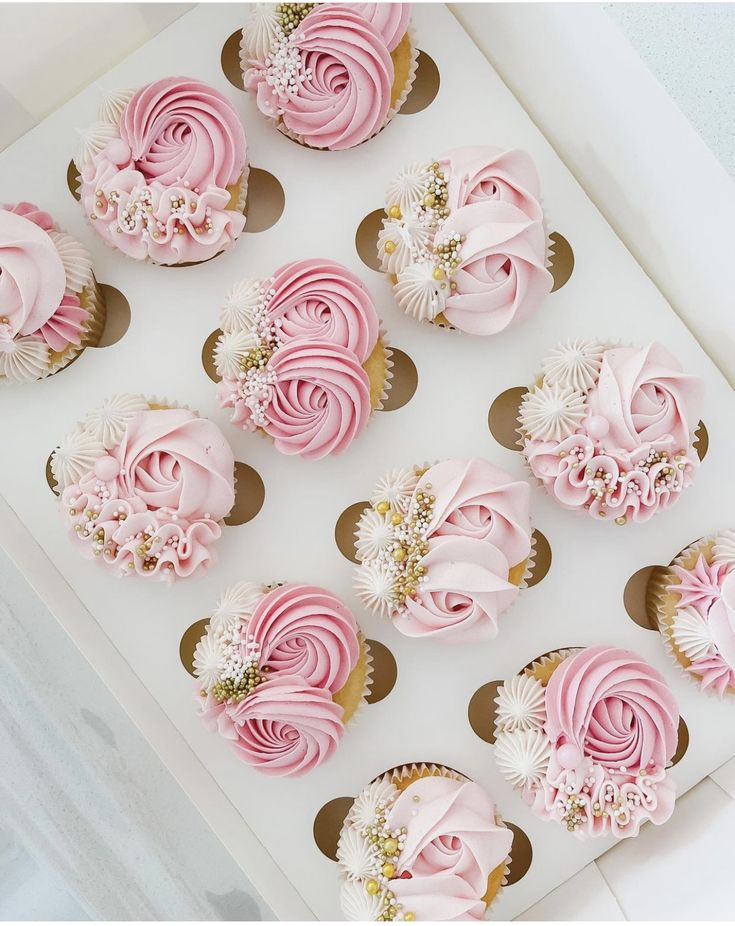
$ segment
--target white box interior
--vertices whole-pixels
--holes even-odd
[[[354,793],[383,769],[413,761],[433,761],[455,767],[487,787],[505,818],[518,824],[533,841],[534,860],[526,877],[505,889],[491,916],[506,919],[522,911],[610,846],[605,840],[578,842],[562,828],[537,821],[495,769],[491,747],[476,737],[466,720],[469,698],[483,682],[510,676],[536,655],[560,646],[605,642],[634,648],[664,672],[677,696],[692,737],[688,753],[672,773],[683,792],[735,753],[732,705],[702,694],[671,665],[658,635],[633,624],[622,605],[627,577],[644,565],[668,561],[685,543],[735,521],[730,467],[735,451],[733,392],[445,6],[415,5],[414,20],[418,45],[432,56],[442,74],[439,95],[423,113],[399,116],[378,137],[350,152],[309,151],[284,138],[260,117],[252,100],[229,84],[220,68],[220,47],[246,15],[241,4],[195,8],[0,155],[0,200],[34,200],[91,248],[98,278],[124,291],[132,308],[131,328],[115,347],[86,351],[71,368],[44,382],[0,390],[3,430],[0,476],[3,496],[61,574],[162,708],[316,917],[339,918],[337,866],[320,854],[312,838],[313,816],[331,798]],[[581,334],[641,344],[656,338],[707,384],[705,419],[711,446],[694,485],[675,506],[644,525],[615,526],[561,511],[536,487],[532,495],[533,521],[552,543],[553,564],[545,581],[521,594],[492,644],[450,648],[404,638],[361,608],[351,589],[352,567],[334,545],[334,525],[343,508],[366,497],[374,480],[390,467],[453,456],[482,455],[520,477],[525,475],[520,456],[497,445],[487,427],[488,405],[502,390],[531,381],[548,346]],[[362,276],[372,291],[392,344],[412,356],[420,377],[415,397],[401,410],[376,414],[365,433],[343,457],[311,462],[283,457],[266,440],[231,427],[200,362],[202,342],[217,325],[217,305],[230,284],[245,276],[266,276],[287,260],[323,255],[341,261]],[[333,759],[302,780],[268,779],[240,763],[223,740],[206,731],[196,715],[192,681],[179,662],[178,645],[185,628],[208,614],[221,588],[244,578],[266,581],[286,579],[324,584],[351,604],[365,633],[389,645],[398,663],[398,682],[388,698],[363,710]],[[416,324],[395,308],[387,279],[361,264],[353,237],[361,218],[380,205],[391,175],[407,161],[428,159],[462,144],[495,144],[529,149],[539,169],[549,224],[569,239],[577,259],[573,277],[526,325],[487,340]],[[252,164],[276,174],[285,189],[286,207],[280,222],[263,234],[244,234],[233,250],[202,266],[174,269],[138,264],[107,248],[91,230],[65,184],[66,167],[76,148],[75,128],[94,121],[100,92],[182,72],[209,81],[229,96],[245,122]],[[220,423],[238,458],[257,468],[266,485],[266,503],[248,525],[224,529],[218,562],[205,577],[173,585],[116,579],[86,560],[70,545],[44,475],[46,460],[58,439],[100,399],[127,390],[187,404]],[[278,884],[256,883],[267,901],[277,896]]]

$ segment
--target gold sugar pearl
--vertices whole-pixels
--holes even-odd
[[[375,507],[377,512],[382,515],[387,514],[390,509],[390,503],[384,500],[379,502]]]
[[[368,894],[372,895],[376,895],[379,891],[379,884],[377,880],[373,879],[369,879],[365,885],[365,889]]]
[[[388,211],[390,217],[397,220],[402,218],[400,207],[397,205],[392,205]]]
[[[395,241],[389,239],[385,242],[384,247],[384,251],[389,254],[391,254],[395,252],[397,245]]]

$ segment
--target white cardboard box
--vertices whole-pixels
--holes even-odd
[[[509,918],[525,909],[609,847],[606,841],[579,843],[560,828],[537,821],[494,768],[490,747],[474,736],[466,720],[467,702],[481,683],[513,674],[533,657],[555,647],[606,641],[634,648],[667,674],[690,730],[692,746],[673,774],[683,792],[735,753],[731,706],[703,696],[669,664],[658,636],[630,622],[621,603],[626,579],[641,566],[670,559],[683,545],[726,522],[734,523],[735,501],[728,490],[735,437],[730,429],[734,400],[729,386],[616,236],[452,15],[442,5],[415,7],[417,43],[437,62],[442,77],[439,95],[423,113],[399,117],[370,143],[348,152],[328,153],[303,149],[279,135],[256,114],[253,101],[227,83],[218,65],[222,42],[242,23],[242,7],[218,5],[193,10],[106,75],[104,89],[134,85],[181,70],[219,86],[245,119],[253,164],[278,175],[287,195],[284,216],[269,232],[243,236],[234,250],[200,267],[170,269],[136,264],[107,249],[91,231],[65,186],[66,167],[75,147],[74,127],[93,122],[101,87],[90,87],[0,156],[1,200],[35,199],[92,248],[98,277],[124,291],[132,307],[132,325],[118,346],[88,351],[68,370],[45,382],[0,392],[6,449],[0,456],[3,504],[0,539],[143,731],[280,918],[339,917],[337,866],[319,853],[310,834],[314,816],[326,800],[356,791],[384,768],[417,760],[435,760],[459,769],[489,788],[503,816],[521,826],[533,842],[534,862],[525,878],[503,892],[492,917]],[[545,581],[521,595],[492,645],[445,650],[427,641],[408,641],[360,608],[350,586],[351,568],[333,545],[334,524],[342,509],[364,497],[375,479],[389,467],[449,456],[482,455],[522,476],[520,457],[496,444],[486,427],[487,409],[497,393],[532,379],[546,349],[561,338],[590,334],[637,343],[660,338],[688,369],[706,379],[710,449],[697,481],[676,506],[648,524],[621,529],[560,511],[536,488],[532,498],[534,521],[551,542],[555,562]],[[218,301],[232,282],[244,276],[268,275],[286,260],[319,254],[340,260],[362,275],[374,294],[392,343],[412,356],[420,374],[417,393],[402,410],[379,414],[344,457],[312,463],[281,457],[266,441],[230,427],[199,361],[202,342],[216,325]],[[241,578],[306,580],[325,584],[351,603],[366,634],[389,645],[399,665],[398,683],[389,698],[362,711],[334,759],[303,780],[269,780],[240,764],[221,739],[206,732],[195,714],[191,683],[178,660],[179,637],[190,624],[208,614],[219,590]],[[576,267],[570,282],[527,325],[487,341],[417,325],[396,310],[385,278],[360,264],[353,233],[363,216],[381,205],[386,181],[405,162],[473,142],[526,147],[538,165],[550,227],[563,233],[575,249]],[[44,464],[56,441],[99,399],[118,391],[138,391],[188,404],[221,423],[239,458],[257,468],[266,483],[266,505],[250,524],[224,530],[218,563],[205,577],[168,588],[132,579],[118,583],[78,555],[66,538],[54,499],[44,483]]]

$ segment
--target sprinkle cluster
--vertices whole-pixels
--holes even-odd
[[[273,43],[263,63],[262,73],[266,84],[273,88],[277,97],[297,95],[301,84],[312,78],[312,68],[304,67],[301,54],[293,39],[293,33],[314,7],[314,3],[289,3],[276,5]],[[277,115],[283,115],[285,109],[279,105],[277,109]]]
[[[254,691],[258,684],[266,680],[268,667],[263,668],[259,666],[260,652],[258,644],[252,640],[252,635],[248,635],[245,622],[239,621],[230,628],[225,630],[218,638],[220,653],[219,658],[221,666],[218,679],[210,691],[219,703],[232,700],[238,703]],[[202,695],[207,695],[205,690]]]
[[[192,215],[200,206],[195,198],[188,199],[181,193],[170,193],[166,204],[166,194],[162,193],[157,204],[154,200],[154,188],[145,186],[135,186],[127,196],[127,201],[123,206],[120,192],[116,190],[106,192],[100,188],[95,191],[95,212],[90,213],[90,219],[95,221],[111,208],[117,211],[117,224],[110,225],[110,232],[133,234],[140,233],[142,240],[166,238],[169,233],[183,235],[189,230],[198,236],[213,233],[212,210],[208,205],[204,210],[203,217],[196,226],[192,222]],[[188,188],[190,182],[178,177],[176,183]],[[200,191],[196,187],[192,192],[198,195]]]
[[[431,492],[431,484],[427,483],[422,487],[412,488],[427,470],[418,468],[413,471],[413,480],[406,480],[404,474],[398,473],[395,487],[388,478],[378,485],[386,497],[374,496],[371,508],[366,510],[358,524],[357,545],[362,564],[357,580],[357,592],[369,606],[376,607],[386,615],[395,616],[405,605],[407,599],[416,597],[419,587],[426,579],[426,567],[421,563],[428,550],[427,534],[433,515],[435,497]]]

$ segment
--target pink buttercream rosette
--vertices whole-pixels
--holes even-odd
[[[285,8],[277,4],[259,4],[254,6],[242,32],[240,53],[244,87],[254,95],[259,111],[288,136],[306,146],[340,151],[360,144],[378,133],[402,107],[413,83],[418,57],[409,32],[410,4],[351,4],[327,3],[323,4],[293,4]]]
[[[534,314],[551,290],[553,279],[547,268],[549,246],[540,199],[540,185],[535,167],[527,152],[486,146],[454,149],[433,162],[409,164],[393,181],[386,192],[386,216],[378,237],[377,248],[382,270],[390,276],[398,304],[411,317],[478,335],[494,335]]]
[[[217,392],[221,407],[232,409],[231,422],[245,431],[259,430],[272,439],[279,452],[311,459],[343,453],[365,428],[372,411],[381,407],[390,383],[390,353],[371,297],[362,281],[343,265],[330,260],[310,259],[285,264],[270,279],[241,281],[232,288],[221,311],[221,334],[214,348],[214,364],[221,379]]]
[[[244,129],[234,108],[221,93],[203,82],[179,76],[156,81],[131,94],[114,95],[102,105],[101,119],[87,133],[76,161],[81,177],[81,203],[93,227],[105,242],[131,257],[168,265],[204,261],[233,246],[245,226],[244,208],[248,171],[247,147]]]
[[[116,396],[94,411],[68,435],[52,455],[51,468],[61,496],[61,514],[72,540],[85,558],[94,559],[115,575],[162,579],[168,582],[200,573],[213,560],[214,545],[221,535],[221,524],[234,504],[234,460],[231,448],[216,425],[184,408],[162,407],[161,403],[150,403],[141,396]]]
[[[604,346],[592,340],[579,340],[560,345],[546,359],[541,380],[525,394],[519,414],[522,451],[531,471],[550,495],[565,508],[585,512],[597,519],[613,520],[618,524],[647,521],[659,510],[672,505],[692,482],[700,461],[694,445],[702,411],[704,386],[700,378],[684,372],[676,359],[661,344],[653,343],[643,348]]]
[[[659,570],[648,592],[652,599],[660,630],[676,663],[705,691],[711,692],[721,698],[735,693],[735,533],[731,530],[705,538],[685,548],[665,570]]]
[[[369,921],[384,920],[431,921],[482,920],[490,904],[497,897],[507,873],[513,833],[502,823],[488,794],[479,785],[442,766],[421,764],[391,770],[373,781],[357,797],[348,814],[338,842],[337,859],[343,879],[340,899],[343,913],[348,920]],[[371,838],[378,834],[377,845]]]
[[[321,587],[289,583],[269,589],[243,582],[224,592],[194,653],[194,672],[198,679],[197,696],[205,725],[230,741],[238,757],[261,773],[277,776],[298,776],[308,773],[333,755],[344,733],[345,726],[365,696],[370,678],[370,655],[352,614],[335,595]]]
[[[497,637],[500,615],[510,607],[528,575],[533,554],[529,508],[530,486],[482,459],[444,461],[428,467],[392,471],[376,484],[372,497],[372,506],[364,511],[357,525],[356,548],[359,565],[354,577],[357,593],[366,605],[380,615],[391,619],[400,632],[411,637],[431,637],[448,643],[480,642]]]
[[[85,347],[98,341],[106,317],[104,303],[93,276],[90,255],[82,245],[55,225],[51,216],[30,202],[0,205],[0,383],[20,383],[44,378],[70,363]]]
[[[539,817],[560,823],[578,838],[612,835],[622,839],[637,835],[642,822],[664,823],[673,811],[676,787],[668,772],[678,744],[679,713],[676,700],[661,674],[631,651],[600,645],[582,649],[548,654],[497,691],[495,719],[495,757],[500,772],[511,781]]]

